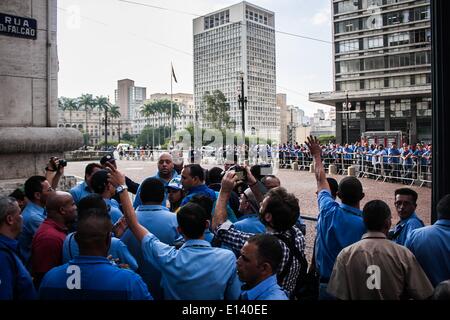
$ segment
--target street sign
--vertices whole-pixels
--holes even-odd
[[[0,13],[0,34],[8,36],[15,37],[30,39],[37,39],[37,20],[35,19],[15,16],[10,14]]]

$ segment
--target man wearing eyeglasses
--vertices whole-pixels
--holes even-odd
[[[395,207],[399,216],[400,220],[396,225],[396,226],[389,231],[388,238],[401,245],[404,245],[409,234],[414,230],[418,228],[424,227],[424,223],[420,220],[415,212],[417,206],[417,202],[418,194],[414,190],[407,188],[403,188],[395,190]]]

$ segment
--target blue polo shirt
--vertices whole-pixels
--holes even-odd
[[[158,170],[157,174],[148,178],[156,178],[160,180],[164,185],[165,189],[165,195],[163,200],[162,205],[165,206],[168,198],[167,186],[169,182],[159,176],[159,172]],[[140,193],[142,184],[144,183],[147,178],[139,185],[138,191],[137,189],[135,200],[134,198],[133,206],[135,209],[139,206],[143,204],[140,198]],[[173,171],[171,180],[180,177],[180,176],[174,169]]]
[[[264,233],[266,229],[264,225],[260,220],[258,214],[248,214],[239,218],[238,221],[233,224],[234,228],[237,230],[247,233],[251,233],[255,234]]]
[[[149,233],[142,241],[142,250],[144,254],[144,258],[152,263],[161,271],[162,275],[161,284],[164,290],[164,297],[168,300],[233,300],[238,299],[240,292],[240,282],[237,276],[236,269],[236,259],[232,251],[224,249],[211,247],[210,243],[204,240],[189,240],[178,250],[173,247],[159,241],[153,234]]]
[[[92,192],[88,186],[85,181],[84,181],[69,190],[76,204],[78,204],[79,201],[85,197],[91,194]]]
[[[204,195],[210,198],[214,201],[217,199],[216,192],[204,184],[189,189],[186,195],[183,199],[181,203],[181,207],[182,206],[189,202],[191,198],[195,196],[196,195]]]
[[[289,300],[286,294],[277,283],[276,273],[261,282],[253,288],[249,290],[243,290],[240,296],[240,300]]]
[[[118,259],[118,264],[128,264],[131,270],[137,271],[138,265],[135,258],[132,256],[127,247],[122,241],[115,237],[111,237],[111,244],[107,255],[111,255],[114,260]],[[75,233],[71,233],[67,235],[67,236],[63,244],[63,263],[67,263],[75,257],[79,255],[79,248],[75,238]]]
[[[151,232],[162,242],[169,245],[173,245],[177,241],[182,240],[182,236],[177,231],[178,224],[176,214],[171,212],[165,207],[157,205],[140,205],[137,209],[136,213],[139,223],[144,227]],[[160,284],[161,278],[161,272],[148,261],[144,259],[140,243],[136,239],[130,229],[124,233],[121,239],[126,245],[138,263],[139,269],[138,273],[141,275],[144,281],[150,289],[153,296],[158,300],[163,298],[162,288]]]
[[[394,242],[400,245],[404,245],[408,236],[413,230],[424,227],[425,226],[423,222],[418,217],[416,213],[414,212],[409,218],[401,220],[397,223],[395,227],[390,230],[390,232],[395,234],[395,236],[393,240]]]
[[[39,291],[39,297],[43,300],[153,300],[145,284],[139,275],[130,270],[120,268],[112,264],[109,260],[104,257],[90,256],[79,256],[64,265],[52,269],[43,278]],[[79,289],[76,285],[77,274],[79,277]],[[72,285],[70,290],[68,284]]]
[[[35,204],[32,202],[28,202],[28,203],[22,212],[23,223],[23,227],[18,239],[21,257],[23,259],[24,265],[28,267],[31,255],[31,246],[33,237],[37,230],[41,224],[46,218],[46,212],[44,208]]]
[[[403,159],[404,165],[405,165],[409,166],[413,164],[413,160],[411,156],[410,157],[404,160]],[[412,152],[411,150],[406,150],[402,151],[402,156],[405,157],[409,154],[413,153]]]
[[[0,300],[28,300],[37,299],[37,294],[33,285],[31,276],[24,266],[18,255],[18,241],[2,235],[0,235]]]
[[[388,152],[388,155],[392,157],[389,158],[389,163],[392,164],[399,164],[400,162],[400,154],[401,154],[399,150],[394,148],[390,148]]]
[[[405,245],[415,256],[434,287],[438,285],[441,282],[450,279],[450,220],[442,219],[437,221],[434,225],[412,230],[406,241]]]
[[[362,215],[362,211],[344,204],[340,204],[334,200],[328,190],[321,190],[318,195],[319,215],[317,225],[316,254],[316,265],[320,275],[325,281],[330,278],[335,261],[338,255],[342,249],[360,240],[366,231],[366,228],[363,222]]]
[[[115,224],[123,215],[118,202],[116,200],[112,199],[104,199],[104,200],[107,205],[109,209],[109,216],[110,214],[112,224]]]

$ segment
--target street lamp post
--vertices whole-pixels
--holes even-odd
[[[351,103],[349,103],[348,92],[347,90],[346,93],[346,99],[344,103],[343,102],[343,107],[345,115],[346,125],[346,141],[343,142],[345,143],[349,143],[349,111],[351,107]]]
[[[244,73],[240,71],[241,89],[241,93],[238,97],[238,101],[241,106],[242,127],[242,134],[245,147],[246,148],[248,147],[246,143],[245,136],[245,106],[248,101],[246,96],[245,98],[244,85]],[[246,159],[247,159],[246,154],[246,150],[244,150],[245,158]]]

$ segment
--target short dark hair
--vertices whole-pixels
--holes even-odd
[[[198,164],[189,164],[185,166],[185,168],[189,168],[190,175],[192,178],[196,177],[200,178],[198,179],[203,182],[205,179],[204,171],[202,167]]]
[[[164,199],[165,195],[165,187],[164,185],[159,179],[155,178],[148,178],[144,180],[144,181],[141,185],[140,195],[139,195],[142,202],[143,203],[153,202],[158,203],[162,203]]]
[[[108,215],[108,209],[107,205],[101,195],[96,193],[92,193],[84,197],[78,202],[77,207],[78,220],[83,218],[84,213],[91,209],[95,209],[103,212]]]
[[[400,188],[396,190],[395,191],[395,196],[399,195],[403,195],[410,196],[413,198],[414,205],[415,204],[417,203],[418,195],[415,191],[409,188]]]
[[[182,231],[188,238],[193,239],[199,239],[204,233],[207,219],[205,211],[200,205],[193,203],[187,203],[186,205],[182,206],[177,214],[177,221],[179,226]]]
[[[273,235],[269,234],[258,234],[249,238],[246,242],[253,244],[257,246],[258,263],[262,263],[266,262],[270,264],[273,274],[277,273],[282,261],[283,257],[283,250],[277,237]]]
[[[85,177],[92,174],[95,168],[103,169],[103,168],[100,164],[96,163],[88,163],[90,164],[86,165],[85,170]]]
[[[369,202],[364,206],[362,214],[364,223],[368,231],[382,231],[385,225],[385,221],[391,217],[391,211],[388,205],[384,201],[378,200],[374,200]]]
[[[339,196],[343,203],[347,205],[353,206],[357,204],[363,197],[363,187],[360,181],[355,177],[344,177],[340,182],[338,186],[338,190]]]
[[[47,179],[45,177],[41,176],[33,176],[29,178],[25,181],[24,187],[25,195],[26,195],[28,199],[32,200],[36,199],[34,197],[34,193],[37,192],[41,192],[43,191],[42,184]]]
[[[17,200],[21,200],[21,201],[25,200],[25,193],[19,188],[16,189],[8,196],[11,197]]]
[[[189,201],[189,203],[194,203],[200,206],[204,209],[206,216],[207,220],[211,220],[212,216],[213,204],[213,200],[209,197],[205,195],[199,194],[197,194],[192,197]]]
[[[337,197],[337,193],[339,188],[339,185],[336,179],[329,177],[327,177],[327,179],[330,189],[331,193],[334,199],[335,198]]]
[[[286,189],[282,187],[277,187],[270,190],[265,196],[268,197],[267,204],[265,212],[260,212],[260,219],[265,225],[264,214],[269,212],[272,216],[272,227],[278,232],[283,232],[290,229],[296,222],[299,216],[300,212],[299,203],[297,199],[294,194],[288,193]]]
[[[437,209],[438,220],[439,219],[450,219],[450,194],[446,195],[438,202],[436,209]]]
[[[222,177],[222,173],[224,170],[218,167],[212,167],[208,172],[208,180],[209,184],[216,183],[221,183]]]
[[[112,230],[112,226],[111,219],[108,213],[103,210],[99,208],[89,208],[82,211],[78,218],[77,227],[77,231],[75,235],[75,238],[81,250],[84,248],[88,248],[94,246],[99,242],[104,241],[108,235]]]
[[[102,194],[105,190],[108,183],[108,171],[103,169],[94,173],[91,179],[91,185],[92,189],[95,193]]]

